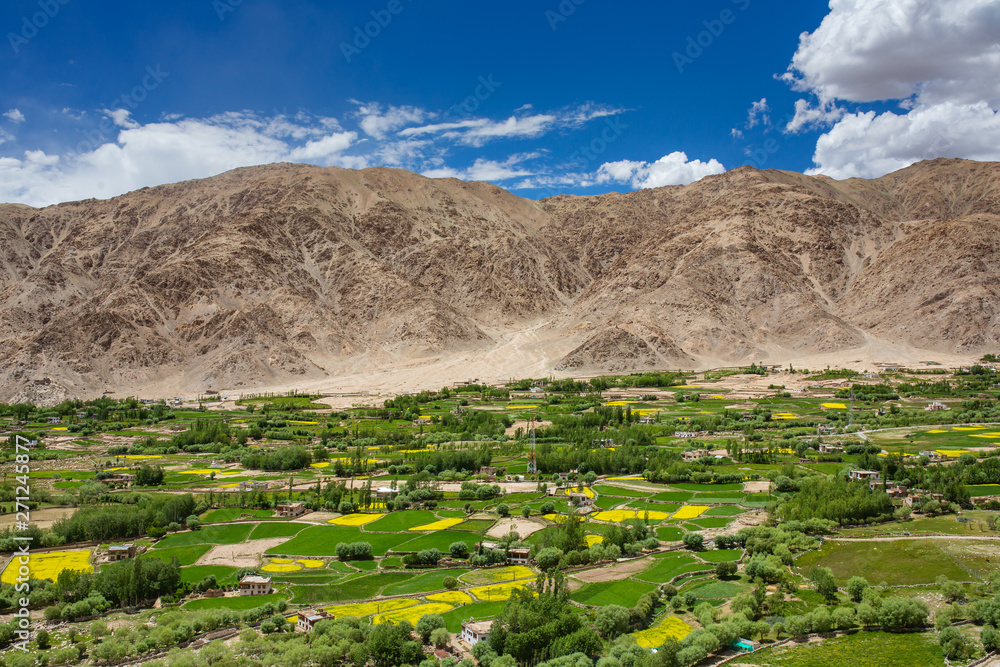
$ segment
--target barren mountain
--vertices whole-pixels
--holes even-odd
[[[0,206],[0,400],[121,392],[141,394],[301,384],[349,374],[433,363],[448,365],[450,375],[505,378],[523,373],[623,371],[790,359],[857,348],[874,340],[938,353],[973,354],[1000,349],[996,304],[1000,269],[1000,164],[936,159],[875,180],[841,180],[745,167],[689,185],[591,197],[560,196],[534,203],[489,184],[433,179],[391,169],[349,170],[285,164],[235,170],[214,178],[146,189],[105,201],[90,200],[37,209],[18,205]]]

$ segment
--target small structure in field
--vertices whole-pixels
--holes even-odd
[[[239,585],[240,595],[248,596],[269,595],[272,591],[271,578],[257,575],[246,575],[240,580]]]
[[[482,641],[488,641],[493,621],[492,620],[475,622],[470,619],[462,622],[462,631],[460,637],[462,641],[471,647]]]
[[[276,516],[280,517],[291,518],[298,517],[305,513],[305,508],[304,503],[298,502],[285,502],[276,505]]]

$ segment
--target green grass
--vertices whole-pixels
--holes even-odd
[[[743,554],[742,550],[733,549],[727,550],[716,550],[699,552],[698,557],[708,562],[713,563],[733,561],[737,561]]]
[[[343,542],[369,542],[373,548],[373,555],[382,556],[389,550],[413,538],[417,534],[375,533],[362,533],[357,527],[343,526],[319,525],[307,528],[287,542],[268,550],[266,554],[305,556],[334,556],[336,544]]]
[[[630,499],[607,496],[598,496],[594,501],[595,506],[601,509],[608,510],[613,509],[625,503]]]
[[[713,507],[706,511],[703,516],[721,516],[730,517],[739,515],[745,512],[745,510],[739,507],[729,506],[719,506],[717,507]]]
[[[442,614],[444,621],[449,632],[456,633],[461,632],[461,623],[470,618],[481,620],[497,616],[504,608],[507,602],[504,601],[500,602],[484,602],[461,606]]]
[[[211,549],[213,545],[203,544],[186,546],[163,549],[153,549],[147,552],[143,557],[151,557],[160,559],[169,562],[172,557],[176,557],[181,565],[193,565],[197,560]]]
[[[719,528],[725,526],[732,521],[732,518],[720,517],[708,517],[694,520],[691,522],[703,528]]]
[[[185,604],[183,608],[188,610],[221,609],[246,610],[256,608],[269,603],[276,603],[280,600],[285,599],[285,595],[278,593],[273,593],[269,595],[255,596],[244,596],[213,598],[204,598],[191,601]]]
[[[200,544],[235,544],[245,541],[253,528],[252,524],[227,524],[229,525],[209,526],[193,531],[187,531],[168,535],[158,542],[156,546],[162,549]]]
[[[382,589],[398,585],[413,578],[414,574],[390,572],[368,575],[324,586],[293,586],[293,604],[314,604],[320,602],[336,603],[351,600],[369,600],[379,594]]]
[[[457,577],[470,571],[466,569],[451,569],[447,570],[435,570],[420,574],[404,582],[387,587],[384,591],[384,595],[407,595],[444,589],[443,579],[450,576]]]
[[[589,584],[571,594],[571,599],[582,604],[594,606],[604,606],[612,604],[616,604],[628,607],[634,607],[640,598],[646,593],[656,589],[657,585],[628,579],[621,581],[612,581]]]
[[[656,528],[657,537],[661,540],[669,542],[672,541],[680,541],[684,535],[684,531],[680,528],[675,526],[663,526]]]
[[[266,539],[280,537],[290,537],[296,535],[304,529],[310,524],[298,523],[272,522],[258,524],[249,535],[249,540]]]
[[[675,483],[668,485],[674,488],[688,491],[705,492],[738,491],[742,491],[743,485],[738,483],[722,484],[708,484],[686,483]]]
[[[984,485],[982,486],[965,486],[965,489],[969,492],[970,496],[975,497],[995,495],[1000,495],[1000,485]]]
[[[248,509],[232,508],[224,508],[207,511],[202,517],[202,521],[206,523],[235,521],[239,519],[241,514],[249,514],[259,518],[267,518],[273,516],[273,510]]]
[[[711,566],[700,563],[692,556],[681,554],[673,554],[657,559],[656,563],[647,569],[635,575],[635,578],[644,581],[656,583],[665,583],[682,573],[691,571],[692,566],[695,570],[702,569],[709,569]]]
[[[746,587],[738,583],[726,581],[713,581],[708,583],[702,584],[690,589],[700,599],[728,599],[733,597],[740,593]]]
[[[377,531],[386,532],[393,532],[404,531],[417,526],[433,523],[437,521],[438,519],[433,512],[425,510],[404,510],[406,511],[391,512],[384,517],[365,526],[367,532]]]
[[[889,542],[827,542],[821,549],[804,554],[795,563],[806,574],[813,566],[828,567],[833,571],[839,585],[844,585],[851,576],[862,575],[872,584],[884,582],[889,585],[908,585],[933,583],[937,576],[943,575],[951,579],[965,581],[971,579],[933,539]]]
[[[593,488],[598,494],[602,495],[619,496],[629,498],[648,498],[651,492],[631,489],[608,485],[597,485]]]
[[[392,550],[397,551],[415,552],[425,549],[435,548],[444,553],[448,553],[451,544],[458,541],[463,541],[471,550],[478,537],[473,533],[452,532],[453,528],[449,530],[426,534],[416,533],[410,533],[404,537],[413,538],[397,546]]]
[[[855,665],[862,667],[871,664],[881,667],[941,667],[945,664],[935,633],[899,634],[876,632],[859,632],[854,634],[814,643],[801,644],[793,643],[772,650],[766,649],[739,658],[740,663],[765,667],[827,667],[831,665]]]
[[[488,519],[472,519],[464,522],[447,530],[464,531],[475,533],[483,533],[493,526],[495,521]]]
[[[218,583],[221,585],[237,571],[236,567],[204,565],[206,566],[190,566],[182,568],[181,573],[181,582],[199,583],[205,577],[211,575],[215,575]],[[235,578],[231,581],[225,583],[235,583]]]
[[[664,502],[685,502],[691,499],[694,495],[693,493],[682,491],[667,491],[658,493],[652,496],[649,500]]]

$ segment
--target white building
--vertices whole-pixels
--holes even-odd
[[[461,640],[471,647],[482,641],[488,641],[493,620],[477,622],[471,620],[462,622],[462,631],[460,636]]]
[[[240,594],[246,596],[267,595],[272,593],[271,578],[255,575],[246,575],[241,579],[239,584]]]

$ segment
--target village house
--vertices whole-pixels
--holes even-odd
[[[57,424],[55,425],[61,424],[62,421],[60,417],[49,417],[47,421],[48,421],[48,424]]]
[[[480,468],[479,473],[480,475],[484,475],[488,481],[494,481],[498,472],[498,468],[494,466],[484,466]]]
[[[881,474],[879,471],[857,470],[849,470],[849,479],[853,481],[879,481],[881,478]]]
[[[682,457],[685,462],[692,462],[704,457],[710,456],[712,454],[707,450],[703,449],[694,450],[686,451],[682,452]]]
[[[506,561],[507,565],[527,565],[530,560],[530,548],[526,547],[516,547],[508,549]]]
[[[674,437],[682,439],[688,439],[695,438],[698,434],[694,432],[679,431],[674,433]]]
[[[510,482],[521,482],[525,481],[525,476],[517,474],[511,474],[504,477],[505,481]]]
[[[950,409],[946,405],[939,401],[934,401],[924,409],[927,411],[944,411]]]
[[[259,481],[242,481],[239,485],[239,491],[252,491],[260,489],[267,489],[269,486],[267,482]]]
[[[463,621],[460,639],[469,646],[472,647],[482,641],[488,641],[493,620],[475,622],[471,620]]]
[[[432,420],[430,416],[420,416],[412,422],[414,426],[424,425],[431,424]]]
[[[130,473],[116,473],[103,480],[107,483],[129,487],[135,482],[135,475]]]
[[[378,487],[375,493],[377,501],[385,503],[394,500],[399,493],[399,489],[394,489],[390,487]]]
[[[570,504],[575,507],[583,507],[593,505],[593,500],[588,497],[586,493],[579,492],[569,493]]]
[[[844,447],[839,445],[831,444],[821,443],[819,447],[819,453],[842,454],[844,451]]]
[[[832,434],[836,432],[837,427],[833,425],[821,424],[817,426],[817,433],[820,435]]]
[[[267,595],[272,592],[271,578],[257,575],[246,575],[240,580],[239,585],[240,596],[252,596]]]
[[[276,504],[276,516],[280,517],[291,518],[300,516],[305,513],[305,507],[303,503],[299,502],[286,502]]]
[[[645,415],[640,418],[640,424],[653,424],[657,422],[657,417],[650,415]]]
[[[933,461],[941,459],[942,457],[938,452],[934,451],[920,451],[919,456],[928,458]]]
[[[117,546],[113,545],[108,548],[108,560],[114,562],[136,557],[137,549],[136,544],[129,544]]]
[[[296,629],[303,632],[311,632],[317,622],[327,619],[332,619],[333,615],[324,610],[310,610],[304,610],[298,614],[298,619],[296,625]]]

